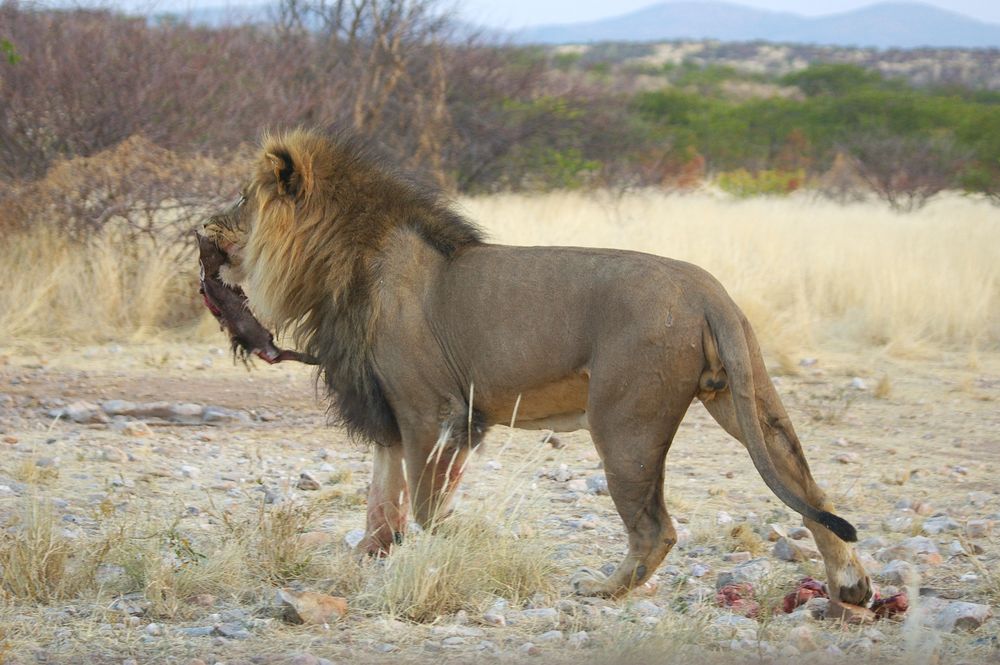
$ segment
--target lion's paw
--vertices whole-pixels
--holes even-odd
[[[596,570],[584,568],[574,574],[571,579],[571,583],[576,594],[586,596],[607,596],[611,593],[608,587],[608,580],[607,576]]]

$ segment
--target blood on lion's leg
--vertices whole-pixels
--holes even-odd
[[[409,440],[404,432],[404,443],[407,475],[410,480],[412,509],[415,521],[423,528],[432,528],[437,521],[450,515],[456,491],[466,466],[470,447],[458,445],[443,434],[432,445],[418,445],[417,441]]]
[[[764,436],[769,457],[783,482],[811,505],[822,510],[833,512],[833,505],[813,479],[799,440],[768,374],[753,333],[747,331],[758,417]],[[864,605],[872,598],[871,581],[851,545],[817,522],[804,517],[804,524],[812,533],[824,560],[829,590],[832,597],[851,604]],[[734,438],[743,441],[730,390],[723,390],[703,400],[705,407],[720,425]]]
[[[359,545],[360,550],[375,556],[387,554],[393,545],[401,542],[406,529],[409,499],[409,495],[403,460],[403,447],[399,444],[391,446],[373,446],[373,474],[368,496],[367,513],[366,536]]]

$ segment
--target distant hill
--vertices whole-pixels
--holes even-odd
[[[958,13],[919,3],[907,2],[874,4],[854,11],[818,17],[808,17],[791,13],[762,10],[727,2],[690,2],[680,1],[653,5],[637,11],[599,21],[530,27],[512,35],[517,42],[550,44],[610,41],[659,41],[685,39],[715,39],[725,41],[763,41],[891,48],[940,47],[980,48],[1000,48],[1000,25],[981,22]]]

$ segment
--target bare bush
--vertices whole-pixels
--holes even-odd
[[[854,158],[858,174],[875,194],[895,210],[902,212],[917,210],[938,194],[956,185],[956,175],[970,159],[970,154],[945,137],[924,137],[918,138],[884,134],[860,135],[845,146],[846,151]]]
[[[91,157],[80,157],[57,162],[43,179],[10,188],[3,200],[0,226],[12,229],[52,227],[69,237],[82,240],[96,233],[111,229],[127,242],[146,235],[152,242],[170,244],[186,235],[207,213],[235,194],[241,170],[211,158],[183,156],[155,145],[143,137],[133,136],[114,147]]]

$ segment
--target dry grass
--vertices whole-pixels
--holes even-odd
[[[953,347],[994,349],[1000,347],[1000,268],[993,249],[1000,244],[1000,212],[989,204],[956,196],[942,198],[919,212],[901,216],[875,204],[840,205],[801,198],[734,201],[709,194],[679,195],[644,192],[615,197],[609,194],[554,193],[543,195],[502,195],[462,200],[464,209],[488,230],[494,241],[516,244],[555,244],[628,248],[695,262],[718,277],[746,312],[768,350],[773,351],[792,374],[796,350],[808,348],[876,345],[904,354]],[[196,260],[187,247],[121,242],[110,232],[82,245],[73,244],[48,231],[10,238],[0,250],[0,278],[7,287],[0,294],[0,333],[8,338],[61,337],[83,341],[138,338],[180,326],[187,335],[215,334],[212,324],[193,331],[193,324],[204,321],[196,288]]]
[[[518,604],[537,594],[550,594],[554,591],[552,580],[556,570],[551,553],[551,544],[536,536],[518,537],[509,531],[511,525],[482,517],[457,516],[446,520],[432,532],[413,535],[386,561],[384,573],[370,579],[361,597],[361,603],[373,611],[418,622],[428,622],[463,609],[471,611],[482,610],[493,598],[502,597]]]
[[[493,240],[510,244],[603,246],[644,251],[693,262],[717,276],[748,315],[763,343],[771,350],[834,346],[883,346],[904,353],[939,347],[1000,347],[1000,268],[995,249],[1000,243],[1000,210],[984,202],[955,196],[939,199],[920,212],[902,216],[876,204],[839,205],[805,198],[733,200],[705,193],[685,196],[645,192],[617,198],[606,194],[555,193],[542,196],[504,195],[462,201],[463,208],[487,229]]]
[[[0,334],[8,338],[69,338],[79,341],[97,341],[111,338],[136,339],[174,327],[193,324],[202,317],[197,289],[197,263],[189,248],[181,246],[160,247],[147,239],[125,244],[112,234],[95,237],[85,244],[74,243],[48,229],[25,235],[17,234],[6,237],[0,253],[0,280],[5,286],[0,292]],[[178,270],[181,258],[189,269]]]

